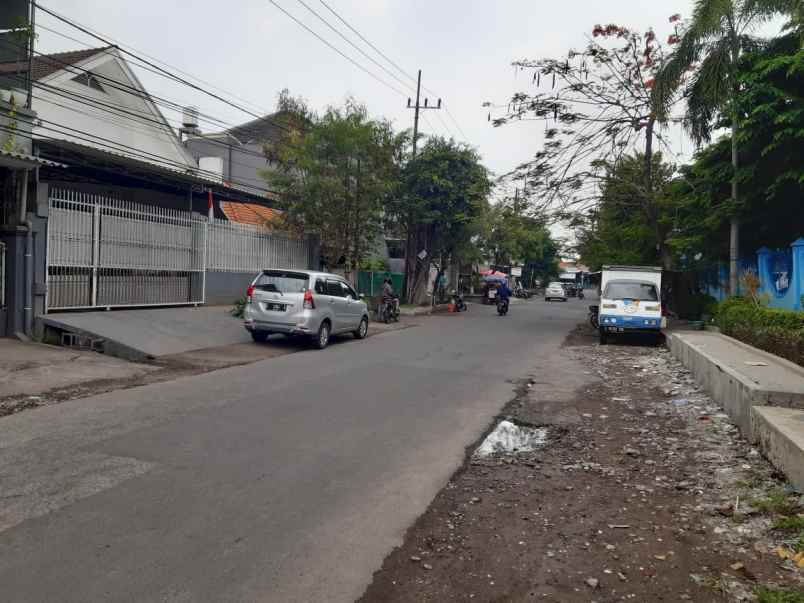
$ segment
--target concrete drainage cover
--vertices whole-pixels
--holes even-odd
[[[475,451],[474,455],[478,457],[485,457],[495,454],[506,454],[530,452],[542,447],[546,442],[548,429],[520,426],[506,419],[497,424],[495,428]]]

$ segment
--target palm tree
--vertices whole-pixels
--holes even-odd
[[[731,191],[730,246],[729,255],[729,288],[732,295],[736,294],[738,282],[739,232],[739,195],[737,175],[739,164],[738,143],[739,117],[735,108],[735,100],[739,93],[738,66],[741,54],[760,48],[760,40],[751,35],[759,26],[778,14],[785,13],[791,15],[793,27],[800,15],[799,0],[696,0],[691,20],[676,42],[677,46],[657,76],[653,89],[655,106],[659,107],[660,119],[665,119],[675,91],[683,87],[687,105],[685,124],[697,145],[709,141],[719,116],[730,120],[733,173]]]

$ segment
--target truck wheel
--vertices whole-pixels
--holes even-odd
[[[599,329],[599,341],[600,345],[607,345],[608,343],[608,335],[603,329]]]

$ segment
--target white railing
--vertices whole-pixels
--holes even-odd
[[[50,193],[47,256],[47,309],[188,304],[204,303],[205,297],[205,276],[208,271],[253,273],[270,267],[308,268],[312,263],[313,243],[308,237],[296,238],[257,227],[235,224],[228,221],[193,218],[189,212],[66,189],[52,189]]]
[[[296,238],[280,233],[272,232],[263,227],[243,225],[222,220],[215,219],[210,222],[208,231],[207,270],[230,272],[256,272],[263,269],[276,267],[304,269],[310,266],[311,241],[307,237]]]

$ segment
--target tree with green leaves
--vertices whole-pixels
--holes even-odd
[[[404,138],[395,134],[389,122],[370,118],[364,106],[350,99],[341,107],[331,107],[319,118],[294,101],[287,112],[291,118],[284,120],[287,126],[278,142],[266,149],[272,165],[263,173],[266,180],[280,194],[280,205],[286,212],[287,225],[294,231],[316,234],[320,240],[323,258],[331,267],[342,266],[346,272],[353,273],[373,251],[376,238],[382,235],[385,209],[397,187],[400,171],[400,149],[404,144]]]
[[[669,105],[679,87],[683,89],[687,104],[685,124],[696,143],[708,142],[720,116],[727,116],[732,135],[731,153],[732,171],[730,204],[729,289],[735,294],[738,286],[739,231],[741,204],[739,192],[739,145],[741,121],[736,101],[741,90],[738,75],[740,58],[744,53],[757,50],[762,43],[753,34],[758,27],[780,12],[793,9],[794,2],[787,0],[696,0],[692,16],[671,39],[677,46],[657,75],[653,89],[653,98],[662,118],[666,118],[670,111]]]
[[[801,234],[801,225],[804,221],[804,155],[799,151],[804,135],[804,55],[797,32],[793,31],[772,41],[758,51],[744,55],[739,62],[737,75],[740,91],[736,101],[737,111],[742,117],[737,136],[740,149],[740,165],[737,175],[740,189],[743,248],[753,251],[761,247],[785,247]],[[723,136],[718,141],[699,150],[691,164],[683,167],[671,193],[677,200],[678,228],[671,241],[676,252],[689,258],[698,256],[707,265],[717,263],[728,243],[729,233],[724,228],[731,214],[731,182],[734,174],[731,161],[732,136]]]
[[[488,197],[491,187],[488,173],[476,151],[463,144],[437,137],[428,138],[420,152],[404,166],[397,195],[389,209],[410,240],[406,276],[406,296],[409,303],[419,304],[424,301],[431,266],[437,270],[437,278],[443,274],[449,262],[474,253],[474,240],[478,233],[488,206]]]
[[[672,255],[659,234],[656,179],[653,174],[654,156],[661,145],[668,146],[664,136],[665,121],[660,119],[651,90],[655,78],[665,59],[663,48],[652,29],[642,34],[617,24],[595,25],[592,34],[593,38],[582,51],[569,50],[567,57],[516,61],[513,66],[533,72],[532,83],[538,91],[513,95],[504,116],[494,119],[495,126],[526,120],[536,120],[545,122],[545,144],[532,160],[519,166],[506,177],[523,185],[536,210],[557,220],[577,221],[578,217],[593,212],[601,201],[603,187],[620,172],[612,169],[622,158],[639,150],[643,160],[642,183],[628,182],[633,197],[628,204],[639,203],[638,210],[651,221],[663,266],[670,267]]]
[[[552,268],[557,264],[558,246],[552,238],[543,218],[535,216],[529,211],[526,203],[517,195],[512,199],[505,199],[491,206],[484,221],[482,232],[478,245],[487,261],[498,267],[519,264],[523,265],[523,279],[527,284],[534,278],[547,278],[557,271]]]
[[[673,165],[663,162],[661,154],[653,153],[651,160],[651,170],[654,183],[653,202],[647,205],[640,201],[643,197],[645,157],[639,153],[621,158],[616,164],[608,166],[605,177],[601,183],[600,202],[576,223],[576,235],[579,242],[578,248],[585,264],[598,270],[602,264],[623,264],[650,265],[659,263],[666,268],[673,264],[670,242],[672,232],[675,200],[668,194],[675,170]]]

